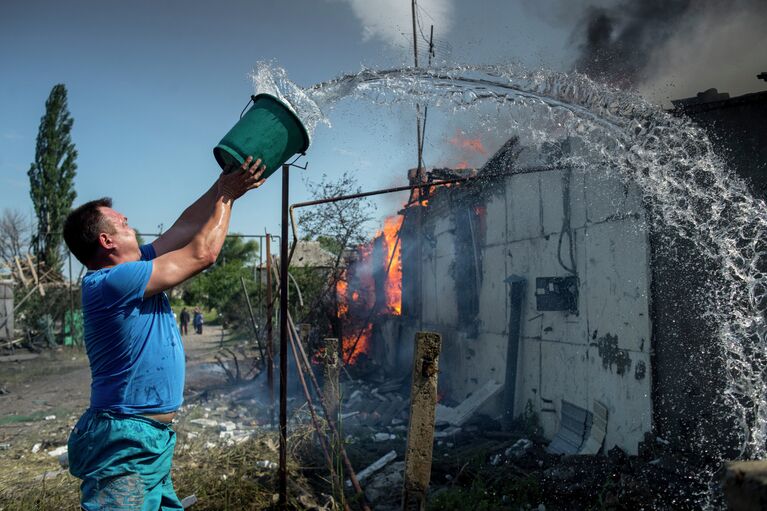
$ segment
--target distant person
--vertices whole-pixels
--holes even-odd
[[[190,314],[185,306],[180,313],[180,329],[182,335],[188,335],[188,324],[190,320]]]
[[[203,334],[203,325],[204,321],[203,316],[199,307],[195,307],[194,316],[193,322],[196,334]]]
[[[218,257],[228,231],[232,207],[235,200],[263,183],[261,161],[249,157],[240,169],[221,175],[205,194],[185,210],[173,226],[151,244],[139,246],[134,229],[129,226],[126,217],[113,209],[111,199],[105,198],[86,203],[69,213],[64,226],[64,238],[70,250],[88,270],[81,287],[85,343],[92,376],[90,405],[72,430],[68,443],[70,472],[81,480],[81,508],[86,511],[105,510],[179,510],[183,508],[174,490],[170,473],[176,436],[171,423],[183,400],[185,369],[184,347],[165,290],[178,285],[212,265]]]

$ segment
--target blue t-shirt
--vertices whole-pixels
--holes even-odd
[[[185,357],[181,338],[167,296],[161,292],[144,300],[143,295],[151,275],[155,250],[150,244],[140,247],[141,261],[123,263],[113,267],[86,273],[82,283],[82,300],[84,319],[84,339],[92,373],[91,408],[130,414],[151,414],[164,413],[177,410],[182,405],[185,370]]]

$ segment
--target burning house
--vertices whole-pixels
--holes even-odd
[[[713,353],[703,353],[716,332],[702,320],[696,298],[712,274],[693,252],[685,252],[683,241],[668,245],[668,233],[652,226],[652,211],[637,186],[601,167],[575,169],[548,164],[547,151],[577,152],[575,140],[543,151],[524,150],[511,140],[488,160],[475,181],[456,186],[435,188],[411,201],[363,253],[338,292],[342,299],[340,315],[359,320],[344,332],[344,349],[349,362],[365,353],[394,376],[411,370],[414,332],[428,330],[442,334],[443,344],[440,362],[438,421],[452,422],[451,413],[469,409],[506,423],[522,415],[536,415],[553,452],[593,454],[617,446],[635,455],[648,432],[664,438],[679,450],[708,449],[727,451],[731,425],[714,403],[721,390],[722,370]],[[411,184],[470,174],[468,170],[435,169],[424,174],[410,172]]]

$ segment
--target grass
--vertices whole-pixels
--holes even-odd
[[[238,511],[267,509],[272,505],[274,496],[277,492],[277,470],[258,467],[257,462],[266,460],[274,462],[278,460],[278,434],[270,432],[232,446],[206,447],[204,439],[198,438],[191,440],[183,434],[179,435],[172,475],[177,494],[181,498],[193,494],[197,495],[198,503],[192,508],[196,511]],[[79,480],[65,472],[43,480],[34,480],[39,474],[59,469],[56,460],[41,453],[38,455],[22,455],[3,464],[0,474],[0,511],[24,511],[32,509],[43,511],[78,510],[79,506]],[[289,440],[288,466],[291,497],[296,498],[311,493],[308,483],[301,473],[297,459],[301,452],[310,448],[311,434],[301,430],[293,433]],[[301,508],[295,500],[292,505]]]
[[[428,502],[428,510],[433,511],[441,510],[448,511],[452,510],[459,511],[469,509],[480,511],[510,510],[523,509],[527,506],[535,507],[543,500],[538,481],[531,477],[525,478],[511,478],[491,483],[484,477],[477,477],[469,487],[453,487],[438,493]]]

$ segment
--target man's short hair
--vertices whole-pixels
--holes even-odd
[[[101,207],[112,207],[112,200],[108,196],[86,203],[73,210],[67,217],[65,221],[63,235],[68,248],[83,265],[87,266],[97,254],[99,245],[99,236],[101,232],[113,232],[113,227],[100,211]]]

